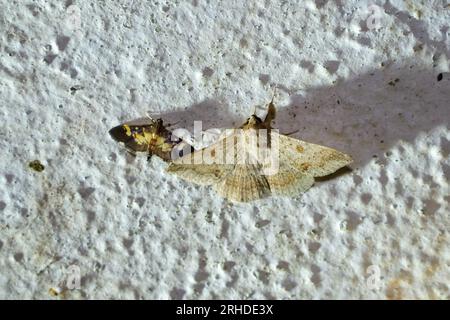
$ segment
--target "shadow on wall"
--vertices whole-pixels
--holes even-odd
[[[159,117],[163,119],[164,123],[171,125],[175,128],[184,128],[188,130],[192,133],[194,126],[194,121],[202,121],[202,129],[206,130],[210,128],[233,128],[240,125],[243,120],[230,112],[229,106],[218,100],[214,99],[209,99],[186,108],[162,113],[157,115],[150,115],[153,117]]]
[[[280,90],[290,94],[290,103],[285,106],[278,106],[274,127],[280,129],[281,133],[299,131],[291,136],[310,142],[320,144],[338,149],[352,155],[356,165],[364,165],[375,156],[382,157],[398,140],[412,142],[419,133],[425,133],[438,126],[450,126],[450,73],[440,74],[432,70],[418,69],[413,63],[409,65],[397,66],[388,64],[378,70],[361,75],[348,80],[337,80],[335,85],[306,89],[302,95],[296,93],[298,89],[291,89],[275,84]],[[192,131],[194,120],[203,120],[203,130],[210,128],[232,128],[241,124],[246,120],[230,113],[230,108],[217,100],[208,100],[183,110],[179,110],[161,115],[161,117],[170,123],[178,122],[176,126],[186,128]],[[443,151],[444,155],[450,153],[450,142],[443,136],[439,146]]]
[[[293,136],[304,140],[333,147],[349,153],[354,157],[356,164],[363,165],[375,156],[381,156],[400,140],[412,142],[420,132],[425,133],[438,126],[450,126],[450,75],[437,73],[431,70],[417,69],[414,65],[392,66],[386,65],[382,69],[367,73],[348,80],[338,80],[336,85],[320,87],[307,90],[305,95],[297,95],[291,92],[291,102],[279,112],[276,123],[282,132],[289,132],[297,129],[300,131]],[[446,149],[444,153],[449,153],[449,142],[442,137],[440,148]]]

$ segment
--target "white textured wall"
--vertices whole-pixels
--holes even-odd
[[[63,291],[57,298],[380,298],[450,298],[449,243],[450,110],[449,39],[450,6],[448,1],[243,1],[110,1],[17,1],[1,0],[0,27],[1,160],[0,170],[0,298],[52,298],[51,289]],[[353,171],[318,184],[308,192],[293,199],[271,198],[247,204],[232,204],[220,198],[208,188],[191,185],[163,172],[166,165],[157,159],[148,164],[144,156],[132,159],[106,132],[122,121],[144,116],[146,111],[168,113],[167,119],[203,120],[206,127],[237,125],[272,96],[271,85],[279,86],[277,127],[284,132],[299,130],[295,137],[336,148],[354,156]],[[80,271],[80,287],[70,291],[65,283],[71,271]],[[40,174],[29,169],[27,163],[38,158],[46,167]],[[368,5],[379,4],[375,20]]]

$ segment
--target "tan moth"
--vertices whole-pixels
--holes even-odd
[[[233,201],[246,202],[270,196],[294,196],[309,189],[314,183],[314,178],[330,175],[339,169],[348,165],[354,160],[348,155],[327,147],[298,140],[279,133],[271,127],[271,123],[275,117],[275,107],[272,100],[268,106],[268,112],[264,120],[254,114],[239,128],[229,130],[225,138],[205,148],[179,158],[169,165],[167,170],[185,180],[202,185],[209,185],[222,196]]]

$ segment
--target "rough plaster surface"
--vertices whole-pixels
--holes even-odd
[[[113,298],[186,299],[205,298],[282,299],[303,298],[450,299],[449,201],[450,149],[449,1],[419,1],[202,1],[13,1],[1,0],[0,25],[1,160],[0,165],[0,298]],[[149,164],[144,157],[132,158],[106,132],[120,122],[144,116],[147,111],[165,114],[190,129],[194,120],[204,120],[203,128],[239,125],[253,110],[254,105],[262,106],[270,99],[273,85],[278,85],[276,126],[283,132],[299,130],[293,137],[339,149],[354,156],[352,171],[330,180],[319,182],[308,192],[292,199],[272,198],[247,204],[234,204],[220,198],[208,188],[191,185],[163,172],[166,164],[154,158]],[[44,172],[31,171],[27,163],[38,158],[45,166]],[[79,272],[80,286],[68,286],[68,277]],[[375,19],[369,5],[376,3],[380,10]]]

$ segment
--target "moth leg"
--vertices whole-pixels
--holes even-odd
[[[150,147],[151,147],[150,143],[149,142],[147,149],[147,162],[150,162],[151,160],[151,158],[153,154],[151,151]]]

